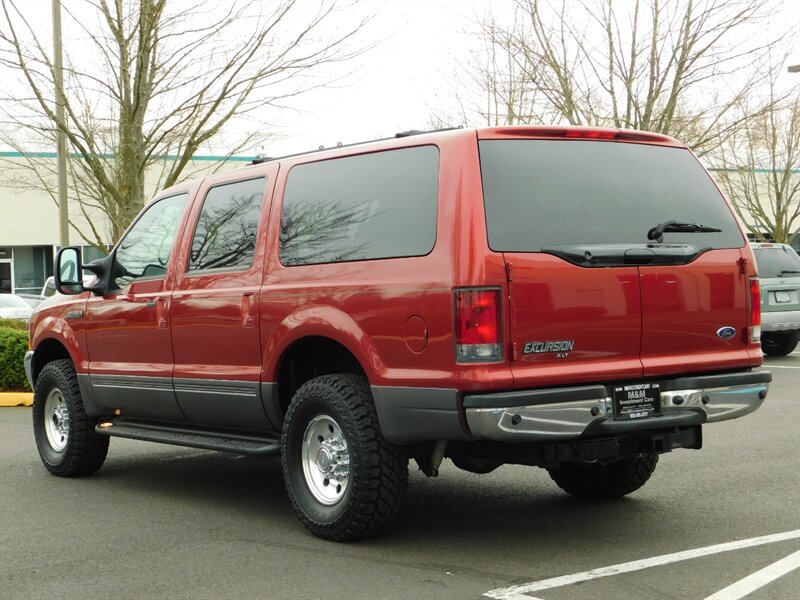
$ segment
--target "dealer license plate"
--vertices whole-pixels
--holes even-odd
[[[613,396],[614,420],[632,420],[661,415],[660,390],[660,383],[641,383],[614,387]]]
[[[787,291],[775,291],[775,299],[776,303],[789,303],[791,300],[790,293]]]

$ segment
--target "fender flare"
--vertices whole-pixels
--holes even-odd
[[[88,359],[80,349],[80,344],[78,336],[70,325],[62,318],[51,316],[42,319],[37,323],[36,328],[31,337],[31,348],[34,352],[33,374],[38,373],[42,367],[41,358],[36,359],[36,351],[41,348],[43,344],[49,341],[55,341],[65,348],[74,366],[77,373],[88,373]]]
[[[303,307],[285,317],[274,329],[263,346],[262,382],[277,382],[279,367],[286,353],[294,343],[309,337],[321,337],[330,339],[342,345],[353,355],[362,367],[371,383],[382,379],[387,369],[372,340],[349,314],[333,307],[324,305],[312,305]]]

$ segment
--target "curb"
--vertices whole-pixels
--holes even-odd
[[[0,407],[8,407],[31,406],[33,402],[33,392],[23,392],[19,393],[13,392],[8,393],[0,393]]]

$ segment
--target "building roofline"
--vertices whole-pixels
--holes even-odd
[[[193,155],[190,160],[195,161],[212,161],[251,162],[259,158],[255,156],[236,156],[214,155]],[[57,152],[30,152],[8,151],[0,151],[0,158],[24,158],[28,157],[35,158],[57,158]],[[183,157],[176,155],[166,155],[154,157],[166,160],[177,160]],[[114,154],[107,153],[94,155],[100,157],[110,159],[114,159]],[[79,153],[71,153],[70,156],[74,158],[79,158],[83,155]]]

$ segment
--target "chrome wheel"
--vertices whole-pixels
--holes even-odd
[[[66,448],[68,440],[70,419],[68,406],[60,389],[54,387],[49,393],[45,401],[44,416],[44,427],[48,441],[53,450],[57,452],[61,452]]]
[[[340,501],[346,492],[350,470],[350,459],[347,443],[341,429],[334,419],[326,415],[318,415],[309,422],[304,433],[301,450],[301,460],[306,484],[316,500],[328,507]]]

